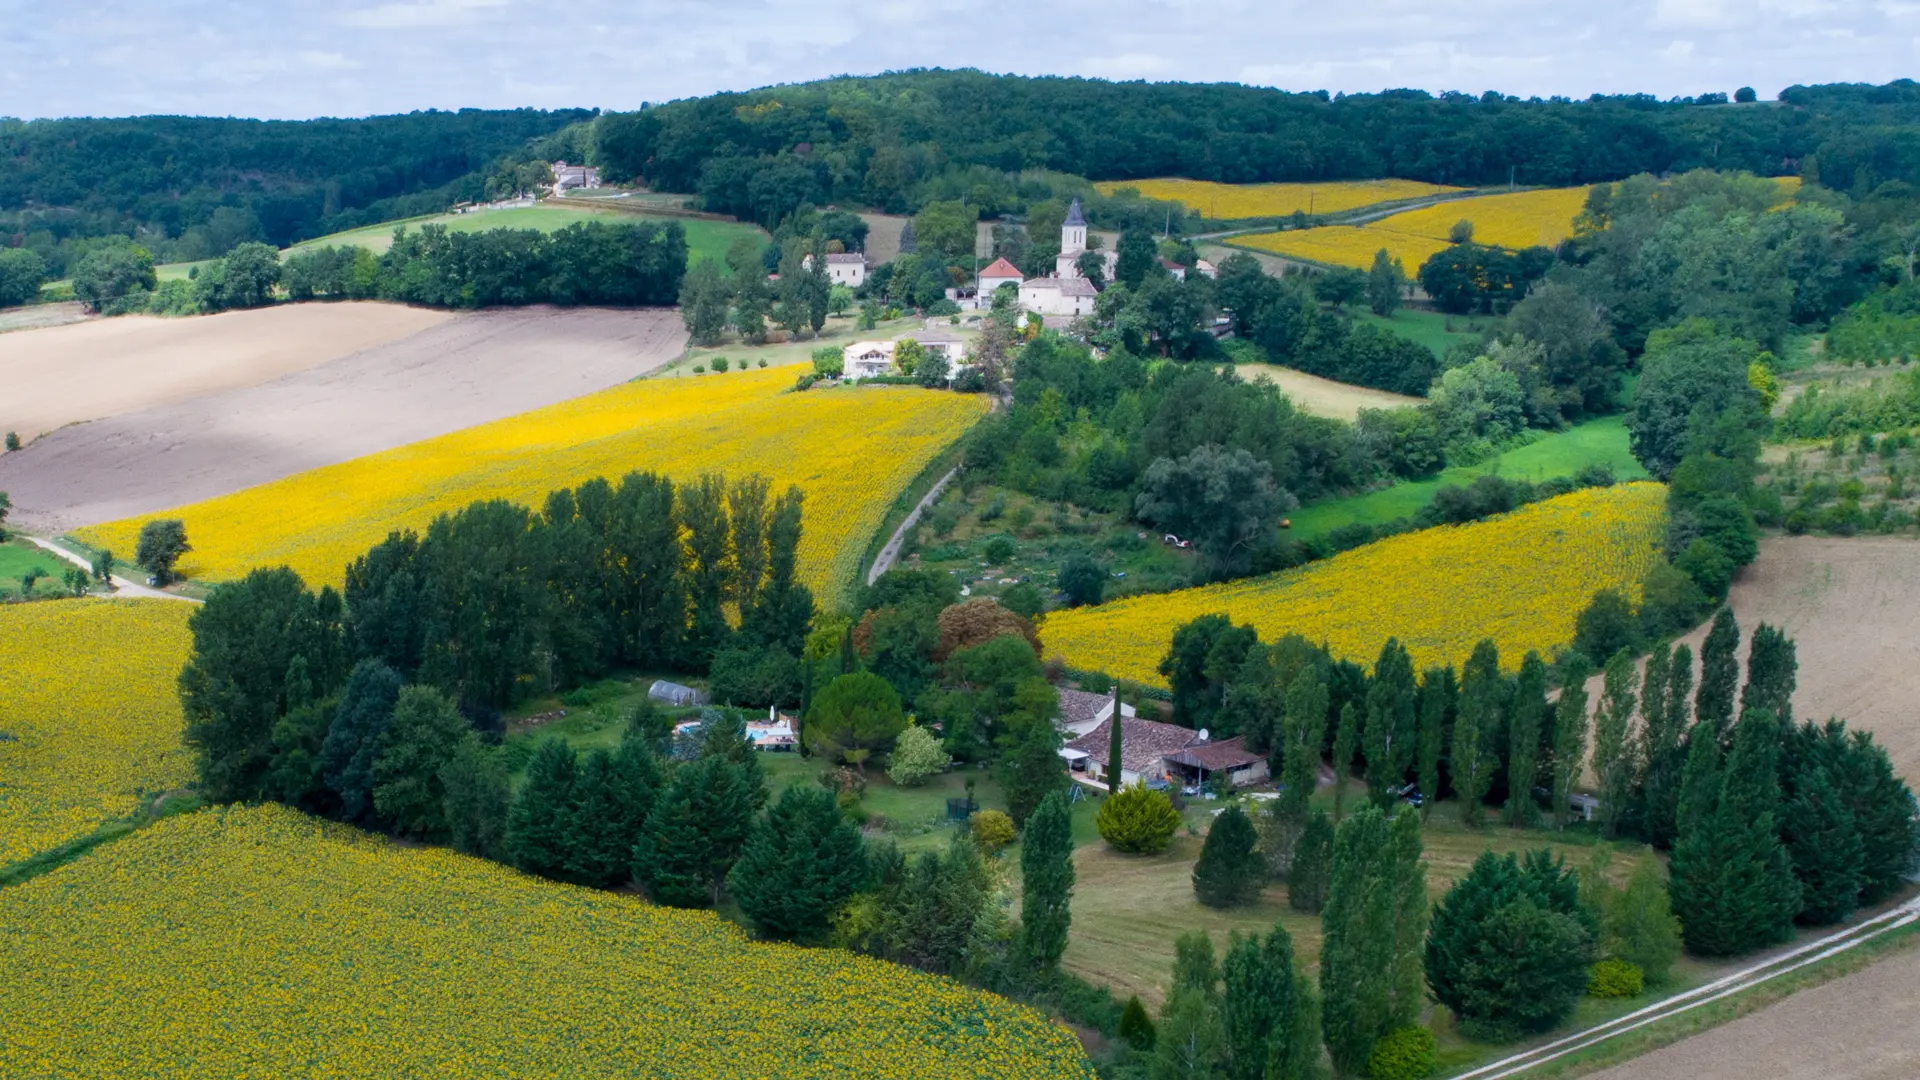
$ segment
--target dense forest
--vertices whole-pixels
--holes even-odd
[[[997,76],[974,71],[925,70],[727,93],[599,118],[595,153],[610,177],[642,179],[661,190],[700,192],[714,208],[756,217],[772,203],[857,201],[901,211],[930,199],[964,197],[979,206],[1007,196],[1005,174],[1038,169],[1107,181],[1173,175],[1235,183],[1396,177],[1451,184],[1570,185],[1703,168],[1810,176],[1837,190],[1868,192],[1884,180],[1920,180],[1920,85],[1791,87],[1776,102],[1728,101],[1723,94],[1666,102],[1642,95],[1547,100],[1406,90],[1343,97],[1228,84],[1114,83],[1088,79]]]
[[[0,244],[54,252],[62,241],[115,234],[141,239],[189,240],[174,261],[218,256],[243,241],[263,241],[279,246],[329,232],[445,208],[454,201],[481,198],[490,164],[594,115],[587,110],[466,110],[364,118],[284,121],[158,116],[115,119],[0,120]]]

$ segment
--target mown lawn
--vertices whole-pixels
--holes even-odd
[[[1405,482],[1361,495],[1315,503],[1291,513],[1290,539],[1309,540],[1345,525],[1361,522],[1375,524],[1414,514],[1431,500],[1433,493],[1442,485],[1466,485],[1478,476],[1492,474],[1511,479],[1538,481],[1569,475],[1590,464],[1610,465],[1618,481],[1645,479],[1648,475],[1631,453],[1623,417],[1611,416],[1571,427],[1477,465],[1446,469],[1431,479]]]
[[[1500,320],[1487,316],[1468,316],[1450,315],[1436,311],[1404,307],[1397,309],[1390,317],[1382,318],[1361,307],[1353,312],[1356,321],[1372,324],[1423,344],[1438,357],[1443,357],[1454,344],[1461,341],[1478,341],[1484,332],[1499,324]]]
[[[477,232],[498,229],[535,229],[549,233],[578,222],[669,221],[678,223],[686,230],[690,266],[706,257],[720,262],[724,271],[724,256],[734,241],[743,236],[754,238],[763,247],[768,235],[756,226],[729,221],[715,221],[675,216],[651,217],[647,215],[599,208],[559,207],[541,204],[535,206],[482,211],[464,214],[440,214],[368,226],[302,242],[288,249],[288,254],[329,246],[362,246],[378,254],[390,249],[394,230],[403,225],[413,232],[428,224],[444,225],[454,232]]]
[[[0,595],[16,596],[21,593],[21,578],[36,567],[43,577],[35,584],[34,595],[58,595],[65,591],[60,579],[61,574],[73,565],[25,542],[18,540],[0,543]]]

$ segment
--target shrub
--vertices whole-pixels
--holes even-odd
[[[729,369],[730,363],[728,358],[721,356],[713,359],[711,363],[712,370],[718,373],[724,373]]]
[[[904,787],[917,786],[929,778],[945,770],[951,763],[951,758],[935,735],[929,730],[916,724],[910,726],[898,736],[889,759],[888,776],[894,783]]]
[[[1003,635],[1015,635],[1023,638],[1036,653],[1040,653],[1040,644],[1035,630],[1028,616],[1018,613],[989,597],[973,597],[961,603],[948,606],[940,612],[936,619],[939,635],[933,658],[937,661],[944,661],[956,651],[985,643]]]
[[[1643,974],[1639,967],[1627,961],[1616,959],[1608,959],[1595,964],[1591,970],[1587,991],[1589,995],[1598,998],[1627,998],[1640,996],[1644,988]]]
[[[1017,548],[1013,539],[1007,536],[1002,535],[994,537],[987,542],[984,549],[984,553],[989,562],[996,564],[1004,564],[1012,560],[1017,552]]]
[[[981,810],[971,817],[971,829],[975,842],[983,853],[991,854],[1004,848],[1015,839],[1016,831],[1011,818],[1004,812],[997,810]]]
[[[4,447],[7,452],[18,451],[21,447],[21,441],[17,432],[9,431],[5,434],[4,441]]]
[[[1376,1043],[1368,1061],[1367,1076],[1373,1080],[1419,1080],[1432,1074],[1438,1068],[1434,1035],[1425,1027],[1416,1025],[1394,1029]]]
[[[693,370],[696,375],[700,374],[704,374],[706,370],[706,366],[702,364],[698,364],[694,366]]]
[[[757,366],[763,369],[767,367],[767,361],[763,358],[758,360]]]
[[[1117,1027],[1117,1034],[1138,1051],[1152,1050],[1155,1040],[1155,1029],[1152,1021],[1139,998],[1135,995],[1130,997],[1123,1009]]]
[[[1159,853],[1167,847],[1182,820],[1165,793],[1146,789],[1142,783],[1136,783],[1106,798],[1095,820],[1100,835],[1118,851],[1135,854]]]

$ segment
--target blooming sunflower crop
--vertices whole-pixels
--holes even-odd
[[[1370,267],[1377,251],[1384,248],[1412,274],[1435,252],[1448,246],[1451,228],[1461,220],[1472,221],[1474,243],[1517,249],[1532,246],[1554,246],[1572,235],[1573,220],[1583,207],[1589,188],[1577,187],[1487,195],[1448,201],[1402,212],[1360,226],[1330,226],[1236,237],[1234,244],[1321,263],[1364,269]]]
[[[1291,632],[1328,644],[1335,656],[1369,664],[1387,638],[1396,636],[1420,666],[1463,662],[1479,639],[1493,639],[1505,662],[1516,666],[1527,650],[1549,651],[1572,640],[1575,618],[1597,591],[1612,587],[1637,600],[1640,581],[1657,560],[1664,527],[1664,484],[1636,483],[1583,490],[1531,505],[1497,519],[1394,536],[1301,568],[1274,575],[1060,611],[1048,616],[1040,631],[1047,648],[1074,667],[1164,686],[1157,667],[1178,627],[1204,614],[1225,613],[1237,624],[1251,624],[1269,641]]]
[[[1292,215],[1295,211],[1314,214],[1338,213],[1367,206],[1459,191],[1463,189],[1416,181],[1392,179],[1306,183],[1231,184],[1173,178],[1101,182],[1094,187],[1107,196],[1126,188],[1136,189],[1143,197],[1178,202],[1210,219],[1226,221]]]

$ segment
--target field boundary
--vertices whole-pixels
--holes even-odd
[[[25,858],[0,867],[0,889],[19,885],[70,864],[101,846],[123,839],[158,821],[180,814],[197,811],[207,804],[195,794],[186,792],[164,794],[137,812],[99,824],[92,831]]]
[[[973,431],[970,427],[954,443],[930,460],[893,502],[869,541],[857,566],[852,580],[842,584],[842,596],[834,599],[851,599],[868,580],[870,571],[893,536],[898,532],[903,546],[910,527],[902,523],[917,509],[933,487],[958,474],[961,470],[965,441]]]
[[[1920,922],[1920,897],[1854,925],[1790,949],[1715,980],[1601,1024],[1453,1076],[1451,1080],[1505,1080],[1647,1026],[1669,1020],[1702,1006],[1760,987],[1773,980],[1834,957]]]

